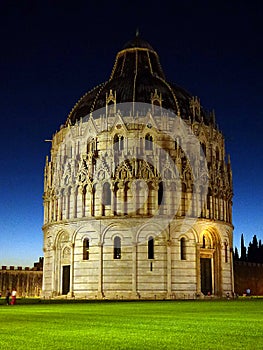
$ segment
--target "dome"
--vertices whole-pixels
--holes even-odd
[[[139,37],[139,35],[135,35],[137,36],[133,39],[129,41],[123,46],[123,51],[124,49],[135,48],[144,48],[149,50],[154,51],[154,50],[150,44],[146,41]]]
[[[149,43],[136,35],[136,37],[124,45],[122,50],[117,53],[114,65],[109,80],[95,87],[80,98],[68,116],[66,124],[73,124],[90,113],[105,107],[106,101],[106,96],[111,93],[116,94],[116,103],[135,102],[151,103],[151,98],[155,92],[160,99],[162,107],[173,112],[178,115],[187,120],[192,119],[192,109],[189,102],[193,99],[191,94],[181,87],[173,83],[167,81],[160,63],[159,56]],[[207,122],[208,118],[202,108],[197,116],[195,113],[195,119],[203,120]]]

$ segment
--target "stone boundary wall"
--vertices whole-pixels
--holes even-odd
[[[0,291],[2,295],[2,298],[5,297],[6,291],[9,287],[10,291],[14,288],[17,290],[17,297],[40,297],[42,288],[42,283],[43,273],[42,268],[38,267],[29,268],[29,267],[22,268],[21,266],[16,267],[12,266],[2,266],[0,269]]]
[[[247,262],[239,261],[234,261],[234,275],[235,293],[241,296],[245,293],[248,287],[251,291],[251,295],[263,295],[263,264]]]

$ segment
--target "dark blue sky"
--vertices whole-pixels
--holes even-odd
[[[42,254],[42,221],[43,167],[50,145],[45,143],[66,119],[67,115],[80,97],[94,86],[108,79],[117,53],[125,43],[134,37],[136,28],[140,29],[141,36],[151,44],[158,53],[168,81],[175,82],[201,98],[201,105],[210,110],[215,109],[217,122],[225,137],[227,150],[231,155],[234,183],[233,216],[235,245],[239,247],[241,233],[245,234],[245,243],[248,244],[254,234],[263,239],[263,188],[262,183],[263,161],[263,97],[263,28],[262,24],[263,6],[260,1],[148,1],[116,2],[64,1],[7,1],[0,3],[1,52],[0,59],[0,116],[2,132],[0,154],[1,169],[0,178],[0,265],[32,265]]]

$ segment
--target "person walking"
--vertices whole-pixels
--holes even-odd
[[[16,293],[17,293],[15,288],[13,288],[11,295],[11,305],[15,305],[16,303]]]
[[[6,304],[9,305],[10,305],[10,296],[11,294],[9,289],[7,289],[6,294]]]

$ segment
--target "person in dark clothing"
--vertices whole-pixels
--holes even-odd
[[[6,294],[6,304],[9,305],[10,303],[10,298],[11,294],[9,289],[7,289]]]

